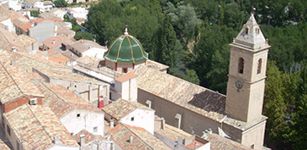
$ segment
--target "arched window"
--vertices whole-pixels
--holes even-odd
[[[260,29],[258,28],[254,29],[256,30],[256,34],[259,34],[260,33]]]
[[[248,34],[249,30],[246,26],[245,30],[245,34]]]
[[[262,65],[262,61],[261,57],[258,61],[257,72],[257,74],[260,74],[261,72]]]
[[[244,70],[244,60],[241,56],[239,59],[238,68],[238,72],[242,74],[243,74]]]

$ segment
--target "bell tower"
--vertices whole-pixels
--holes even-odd
[[[231,46],[230,53],[230,59],[228,79],[227,89],[226,108],[226,113],[233,118],[243,121],[248,123],[262,118],[262,112],[264,93],[266,73],[266,69],[268,50],[270,47],[263,35],[255,19],[253,14],[251,14],[250,18],[244,25],[240,32],[230,45]]]

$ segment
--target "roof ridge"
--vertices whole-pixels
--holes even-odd
[[[21,89],[18,85],[15,80],[12,76],[8,71],[4,65],[0,62],[1,65],[5,72],[13,82],[18,89],[21,93],[26,95]]]
[[[127,126],[123,124],[122,124],[125,128],[131,132],[133,133],[131,134],[133,134],[139,138],[140,140],[141,138],[141,141],[151,148],[153,150],[155,149],[150,145],[150,144],[143,140],[143,138],[142,138],[133,131],[132,130],[127,127],[129,126]],[[144,130],[144,132],[148,132],[146,131]],[[131,127],[132,127],[132,126],[131,125]]]
[[[39,123],[43,129],[43,130],[48,136],[51,140],[52,141],[54,137],[51,136],[47,131],[41,122],[38,118],[39,117],[36,117],[35,113],[33,111],[30,107],[29,105],[26,105],[29,109],[32,114]],[[42,107],[41,105],[40,107]]]

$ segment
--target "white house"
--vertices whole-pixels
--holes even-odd
[[[46,12],[51,10],[54,6],[54,4],[52,2],[48,1],[41,2],[39,1],[37,2],[35,2],[33,7],[36,8],[38,8],[40,12]]]
[[[8,19],[1,21],[1,25],[2,23],[7,31],[8,30],[10,32],[15,33],[16,31],[14,24],[13,24],[11,19],[9,17]]]
[[[115,101],[108,105],[103,108],[103,110],[106,114],[106,119],[113,123],[113,120],[115,124],[121,123],[123,124],[142,128],[149,132],[149,133],[154,134],[154,123],[155,111],[143,105],[136,102],[131,102],[121,99]]]
[[[103,60],[104,58],[104,54],[107,50],[107,48],[98,44],[95,42],[88,40],[82,40],[84,39],[77,41],[74,43],[67,46],[67,50],[68,49],[72,52],[76,54],[77,56],[82,57],[86,56],[100,60]]]
[[[19,0],[9,0],[8,3],[9,8],[15,11],[20,11],[21,9],[21,1]]]
[[[104,136],[104,113],[96,107],[81,98],[71,91],[63,87],[58,85],[45,83],[37,81],[36,84],[41,90],[45,94],[44,104],[50,107],[53,112],[57,115],[61,122],[69,132],[73,135],[77,134],[83,130],[85,130],[90,133],[94,135],[99,135]]]

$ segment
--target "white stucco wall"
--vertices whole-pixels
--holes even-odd
[[[47,150],[79,150],[80,149],[78,145],[78,147],[71,147],[63,145],[53,145],[52,147]]]
[[[195,149],[196,150],[210,150],[210,143],[207,143],[203,145],[202,146]]]
[[[155,112],[154,110],[144,109],[139,108],[134,111],[130,113],[126,116],[120,120],[121,123],[133,126],[144,128],[144,129],[152,134],[154,134],[154,116]]]
[[[65,116],[61,118],[61,122],[66,128],[70,133],[76,134],[82,130],[84,129],[91,133],[95,135],[104,135],[104,113],[93,112],[86,110],[82,110],[76,109],[66,114]],[[97,131],[94,131],[95,126],[97,129]],[[77,115],[79,114],[80,116],[78,117]]]
[[[9,32],[15,33],[16,31],[15,27],[12,22],[11,19],[6,19],[8,20],[5,20],[1,22]]]
[[[122,99],[127,100],[133,102],[137,102],[137,85],[136,78],[132,78],[134,79],[130,79],[124,82],[116,82],[115,85],[115,90],[119,93],[121,94],[117,96],[120,96],[121,96]],[[115,97],[117,98],[119,97]]]
[[[104,58],[104,53],[105,53],[107,49],[98,48],[92,47],[94,48],[91,48],[87,50],[82,53],[82,56],[86,56],[99,59],[99,60],[103,60]]]

